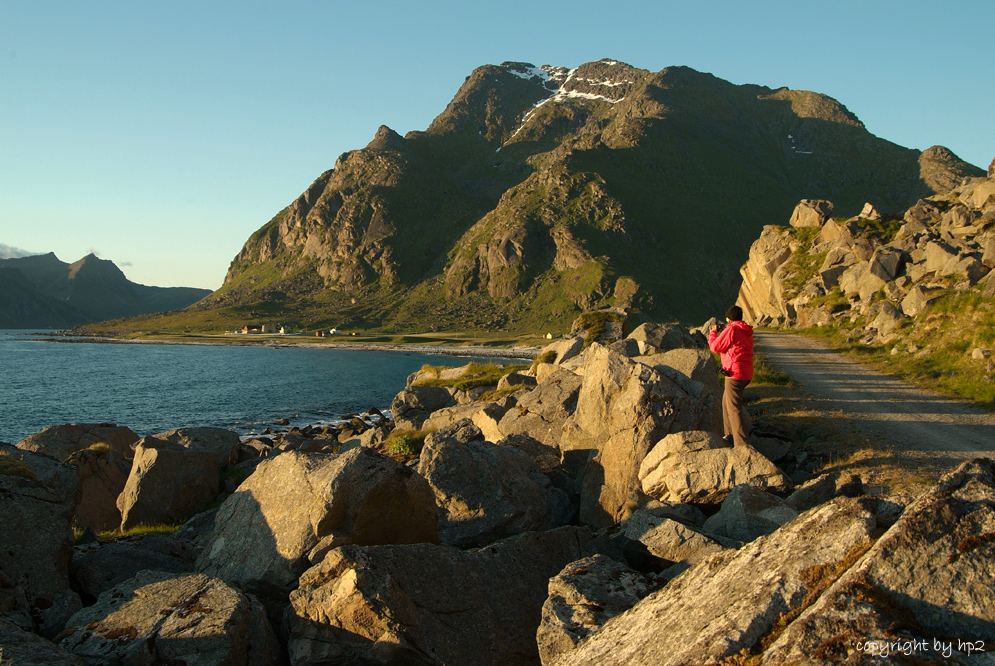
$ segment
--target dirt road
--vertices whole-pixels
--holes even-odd
[[[886,446],[894,446],[896,451],[909,454],[958,459],[995,455],[995,414],[921,390],[850,360],[819,342],[802,336],[784,333],[756,332],[755,348],[766,356],[770,365],[790,376],[818,409],[828,413],[836,412],[867,436]]]

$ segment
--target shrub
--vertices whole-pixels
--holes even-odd
[[[423,446],[425,439],[433,430],[420,430],[416,431],[408,430],[394,430],[387,438],[384,444],[388,452],[391,456],[404,457],[419,455]]]

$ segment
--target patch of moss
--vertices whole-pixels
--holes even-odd
[[[471,363],[464,374],[458,378],[450,379],[427,378],[416,381],[413,385],[420,386],[434,386],[452,388],[459,390],[467,390],[483,386],[492,386],[497,384],[502,377],[513,372],[518,372],[526,369],[530,366],[523,364],[516,364],[508,365]]]
[[[5,476],[18,477],[33,480],[37,480],[37,475],[31,467],[24,461],[13,457],[5,452],[0,452],[0,476]]]
[[[425,438],[435,430],[400,430],[394,429],[385,441],[384,446],[390,456],[405,459],[419,455],[424,444]]]

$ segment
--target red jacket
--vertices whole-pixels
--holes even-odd
[[[727,324],[720,334],[714,330],[709,333],[708,340],[709,346],[712,351],[721,355],[722,368],[731,372],[727,376],[732,379],[745,380],[751,380],[754,374],[753,363],[753,330],[751,326],[741,321],[734,321]]]

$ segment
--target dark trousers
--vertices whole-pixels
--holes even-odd
[[[751,380],[743,380],[733,379],[726,377],[725,381],[722,404],[723,410],[723,419],[724,435],[732,437],[735,446],[741,446],[749,444],[749,434],[752,429],[751,421],[745,409],[743,396],[744,390]]]

